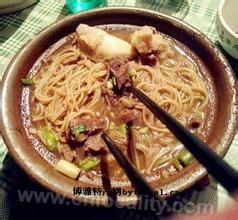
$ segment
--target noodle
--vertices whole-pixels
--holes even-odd
[[[111,104],[109,98],[102,95],[102,88],[109,78],[107,67],[103,62],[94,62],[89,59],[74,45],[67,45],[47,58],[44,65],[34,77],[34,88],[32,92],[32,107],[31,112],[32,122],[38,127],[45,125],[50,126],[57,133],[62,144],[66,143],[66,132],[72,119],[81,116],[95,116],[98,114],[107,119],[107,127],[109,123],[109,118],[113,118],[116,115],[107,110]],[[165,42],[161,47],[165,50],[160,59],[153,68],[140,62],[130,61],[130,67],[137,73],[132,77],[133,85],[142,91],[160,105],[160,106],[186,126],[189,120],[194,117],[204,119],[204,114],[208,102],[207,89],[194,64],[185,57],[179,53]],[[144,126],[148,126],[150,130],[149,134],[145,135],[135,149],[135,162],[137,167],[144,172],[149,172],[157,166],[165,164],[171,159],[172,154],[176,154],[179,150],[176,138],[167,129],[145,106],[138,102],[139,101],[130,94],[126,97],[129,103],[135,103],[135,108],[142,113]],[[77,58],[77,63],[66,63],[66,59]],[[170,155],[166,159],[164,155]],[[145,161],[139,159],[143,157]]]

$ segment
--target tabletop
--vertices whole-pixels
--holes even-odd
[[[65,6],[65,0],[39,0],[37,3],[21,11],[5,15],[0,15],[0,77],[2,77],[3,73],[11,59],[22,46],[40,32],[43,28],[60,19],[66,16],[70,13]],[[217,10],[220,0],[108,0],[108,6],[135,6],[150,9],[174,16],[188,23],[207,35],[218,47],[215,24]],[[28,181],[24,174],[7,153],[7,149],[1,137],[0,138],[0,219],[8,219],[12,206],[12,202],[8,197],[9,192],[13,189],[12,185],[20,184],[24,178]],[[226,192],[215,180],[211,179],[211,184],[202,190],[194,188],[184,194],[179,198],[185,205],[192,202],[192,204],[212,204],[215,209],[223,209],[230,206],[233,202]],[[224,159],[233,167],[238,170],[238,161],[236,158],[238,155],[238,132],[233,142]],[[231,58],[220,48],[224,53],[234,70],[237,78],[238,76],[238,61]],[[32,217],[27,217],[34,219],[38,219],[35,211]],[[30,185],[30,181],[25,185]]]

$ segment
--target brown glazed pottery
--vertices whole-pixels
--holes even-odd
[[[36,150],[29,139],[26,132],[21,115],[21,110],[22,88],[21,79],[25,77],[39,57],[52,45],[65,36],[75,31],[76,27],[81,23],[85,23],[90,25],[119,24],[122,26],[125,24],[138,26],[149,25],[154,27],[161,32],[181,43],[190,51],[195,60],[203,66],[207,73],[206,79],[212,84],[210,92],[214,95],[210,97],[215,100],[210,111],[214,119],[213,123],[210,127],[209,134],[205,137],[206,141],[219,155],[223,157],[228,149],[232,141],[236,131],[237,118],[236,117],[236,107],[237,101],[235,85],[235,80],[232,71],[225,58],[206,36],[197,30],[175,18],[153,11],[135,8],[117,7],[99,8],[98,9],[69,16],[51,25],[45,29],[23,47],[12,60],[7,69],[4,75],[2,85],[2,105],[3,137],[11,155],[21,168],[33,179],[48,189],[72,199],[91,204],[103,205],[108,206],[108,195],[98,196],[81,195],[77,196],[73,196],[73,187],[80,187],[93,186],[93,182],[88,184],[84,183],[80,183],[65,176],[55,171],[49,158],[43,158],[45,154]],[[165,181],[151,181],[152,186],[157,190],[162,189],[169,197],[171,190],[182,191],[190,187],[206,175],[206,171],[200,164],[195,161],[181,172]],[[136,195],[130,196],[124,196],[120,195],[117,199],[122,206],[130,204],[135,204],[138,200]],[[130,183],[127,183],[126,189],[131,189]]]

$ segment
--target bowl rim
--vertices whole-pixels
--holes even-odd
[[[235,80],[234,73],[231,68],[229,64],[224,56],[213,44],[208,38],[207,36],[195,28],[188,24],[182,21],[177,18],[157,12],[152,10],[133,7],[106,7],[88,11],[73,15],[67,16],[61,20],[54,23],[50,25],[45,28],[37,35],[23,46],[22,50],[19,50],[9,64],[4,74],[2,84],[3,85],[2,92],[2,99],[6,98],[7,91],[6,90],[6,86],[8,79],[8,72],[10,72],[13,65],[21,55],[31,44],[33,40],[38,39],[45,34],[52,28],[65,22],[70,21],[74,17],[81,17],[90,16],[90,14],[104,12],[110,13],[114,12],[125,13],[146,13],[146,16],[158,16],[161,18],[169,20],[181,25],[196,34],[205,39],[208,44],[209,49],[213,50],[216,54],[223,62],[224,66],[227,70],[226,72],[229,76],[229,80],[231,84],[232,88],[235,88]],[[8,129],[7,130],[4,125],[2,135],[3,133],[3,138],[7,146],[10,153],[21,168],[30,176],[44,187],[52,191],[63,195],[67,198],[77,200],[86,200],[86,203],[91,204],[95,204],[96,201],[95,198],[91,198],[91,200],[87,197],[80,197],[79,199],[69,195],[63,190],[59,188],[54,188],[52,183],[52,181],[50,185],[49,182],[42,178],[31,169],[28,169],[31,165],[29,161],[24,161],[22,157],[16,154],[17,153],[12,145],[11,135]],[[173,185],[169,184],[170,187],[174,186],[174,190],[178,190],[183,191],[191,186],[200,179],[204,177],[207,173],[205,168],[200,165],[196,167],[196,177],[194,174],[191,181],[183,184],[183,180],[184,180],[188,177],[189,173],[187,173],[177,181],[176,180],[177,186],[174,183]],[[233,104],[231,111],[229,121],[228,131],[229,133],[228,137],[222,137],[221,141],[225,142],[227,146],[231,146],[230,145],[236,133],[234,123],[229,122],[237,122],[237,119],[235,115],[233,115],[236,110]],[[136,196],[130,198],[124,199],[119,202],[125,206],[128,204],[134,204],[139,201]],[[6,114],[9,106],[2,105],[2,116],[3,125],[6,123],[3,122],[8,122],[8,118],[4,117],[4,114]],[[224,148],[218,153],[223,157],[227,151],[229,147]],[[99,198],[101,205],[107,206],[107,201],[103,198]],[[236,90],[234,90],[233,99],[232,104],[236,103],[235,94],[236,96]],[[177,184],[180,183],[181,185]]]
[[[227,0],[221,0],[221,1],[218,7],[218,17],[221,23],[230,35],[234,37],[234,38],[238,40],[238,33],[237,33],[230,28],[230,26],[229,26],[224,18],[223,13],[223,9],[225,4]]]

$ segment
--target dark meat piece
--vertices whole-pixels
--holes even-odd
[[[68,161],[71,162],[73,161],[75,155],[73,150],[71,149],[69,145],[66,144],[61,146],[61,151],[63,155],[63,158]]]
[[[85,157],[85,151],[84,147],[76,147],[75,150],[75,162],[77,162],[84,159]]]
[[[109,151],[100,134],[97,135],[91,136],[90,136],[85,143],[84,150],[85,148],[85,152],[89,151],[90,153],[94,153],[105,154],[109,152]],[[127,151],[128,142],[128,138],[126,135],[122,134],[118,131],[117,130],[113,130],[112,132],[111,130],[109,135],[112,140],[113,140],[120,150],[124,152],[125,154]]]
[[[116,58],[111,60],[107,63],[109,71],[115,76],[117,85],[117,88],[120,89],[124,86],[130,86],[131,84],[130,78],[129,77],[127,73],[128,73],[128,61],[124,59],[120,58]]]
[[[105,130],[106,128],[105,120],[101,118],[95,117],[89,118],[85,118],[77,117],[79,118],[74,118],[70,123],[70,127],[74,127],[80,124],[84,124],[89,135],[97,133],[100,131]]]
[[[70,123],[68,135],[67,139],[70,141],[82,142],[86,141],[89,136],[92,135],[97,134],[98,132],[106,130],[106,123],[104,119],[95,117],[89,118],[85,118],[77,117],[79,118],[74,118]],[[73,133],[74,129],[79,125],[84,125],[86,129],[87,130],[83,133],[82,133],[76,137],[75,136]]]
[[[133,112],[134,110],[134,115],[135,119],[133,121],[133,125],[136,126],[140,126],[144,125],[143,116],[142,112],[138,110],[134,109]]]
[[[120,150],[124,152],[125,153],[127,153],[128,143],[128,137],[125,135],[120,133],[120,132],[116,130],[112,130],[109,135],[112,140],[113,140]]]
[[[119,123],[124,123],[126,124],[134,120],[135,118],[135,116],[134,111],[130,110],[125,110],[125,111],[118,114],[117,118],[116,118]]]
[[[78,135],[80,136],[74,137],[76,141],[77,139],[77,142],[82,142],[86,141],[89,136],[90,135],[86,134],[82,133],[83,134]]]
[[[84,147],[85,151],[89,151],[101,153],[105,153],[108,152],[107,147],[102,139],[100,135],[93,135],[95,136],[90,136],[85,143],[85,146]]]
[[[192,117],[189,121],[188,124],[188,128],[191,129],[195,129],[199,128],[201,123],[200,123],[198,119]]]
[[[143,120],[142,112],[138,110],[132,109],[134,110],[125,110],[124,112],[120,112],[117,116],[116,119],[119,123],[123,123],[127,124],[133,121],[133,125],[137,126],[141,126],[144,123]]]

